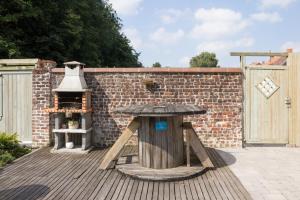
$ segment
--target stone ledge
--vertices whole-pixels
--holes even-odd
[[[242,70],[239,68],[86,68],[85,67],[84,72],[91,73],[242,73]],[[64,72],[64,68],[53,68],[52,71],[54,73],[62,73]]]

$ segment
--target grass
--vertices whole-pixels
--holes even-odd
[[[32,150],[27,147],[22,147],[19,143],[18,139],[17,138],[17,134],[1,133],[0,134],[0,167],[1,167],[26,154],[30,152]]]

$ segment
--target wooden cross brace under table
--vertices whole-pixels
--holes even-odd
[[[100,169],[108,169],[113,161],[116,159],[122,150],[123,148],[130,138],[135,132],[139,127],[140,125],[138,118],[134,118],[129,124],[125,130],[123,131],[121,135],[110,149],[106,154],[100,165]]]
[[[100,169],[104,170],[110,168],[114,160],[116,160],[120,154],[120,153],[125,145],[133,134],[137,131],[140,126],[140,120],[138,116],[131,121],[127,127],[122,133],[115,143],[106,154],[100,165]],[[209,157],[206,151],[204,146],[201,141],[198,137],[190,122],[184,122],[182,125],[183,129],[186,130],[187,160],[187,164],[189,167],[190,163],[190,147],[191,147],[204,168],[210,168],[214,167],[214,166]]]

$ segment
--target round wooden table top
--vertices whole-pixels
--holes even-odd
[[[150,104],[147,104],[143,105],[132,105],[124,107],[118,108],[114,111],[122,114],[128,114],[136,116],[158,116],[156,117],[165,116],[173,116],[186,115],[205,114],[206,110],[200,107],[195,105],[173,104],[160,104],[156,105]]]

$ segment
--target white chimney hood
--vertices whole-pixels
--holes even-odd
[[[91,90],[89,89],[88,88],[86,82],[84,78],[84,74],[83,69],[85,65],[86,64],[75,61],[72,61],[70,62],[66,62],[64,63],[65,67],[65,74],[64,78],[60,84],[58,88],[57,88],[52,91],[59,92],[83,92]]]

